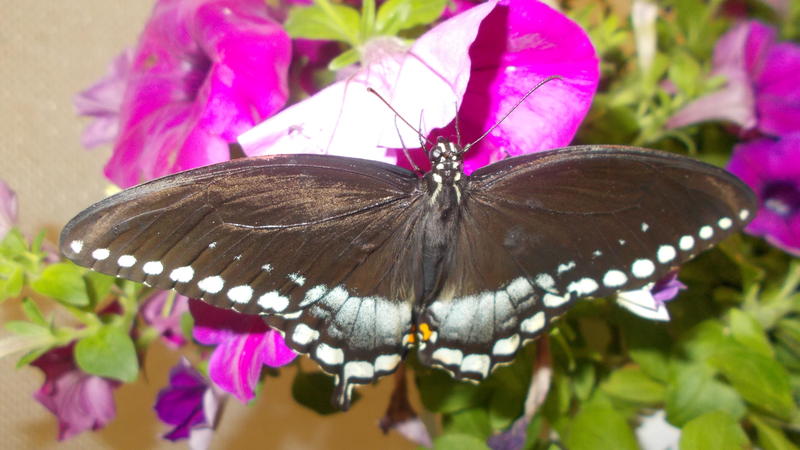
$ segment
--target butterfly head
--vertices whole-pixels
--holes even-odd
[[[463,176],[463,154],[465,150],[460,146],[440,136],[438,137],[436,145],[429,151],[429,157],[432,168],[432,176],[439,183],[452,184],[461,180]]]

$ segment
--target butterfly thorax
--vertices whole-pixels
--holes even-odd
[[[449,260],[460,221],[459,213],[467,178],[463,173],[462,155],[463,149],[459,146],[440,137],[436,146],[429,153],[432,166],[431,172],[427,173],[422,182],[427,191],[427,198],[423,220],[423,243],[422,260],[423,284],[420,299],[422,304],[439,293],[444,277],[444,268]]]

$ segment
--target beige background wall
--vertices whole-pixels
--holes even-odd
[[[0,176],[17,191],[20,205],[20,225],[29,236],[45,226],[54,240],[59,228],[75,213],[102,197],[105,184],[100,169],[109,155],[109,149],[87,151],[80,146],[79,137],[85,121],[75,116],[71,101],[74,94],[104,75],[109,62],[123,47],[133,45],[154,1],[107,0],[25,1],[0,0]],[[108,428],[96,433],[88,433],[56,445],[57,421],[31,397],[43,380],[41,373],[33,368],[14,369],[14,358],[0,361],[0,448],[67,448],[82,449],[107,448],[131,449],[152,448],[181,448],[158,438],[167,428],[156,421],[152,408],[156,392],[165,384],[168,370],[177,360],[177,354],[157,345],[146,358],[147,378],[119,389],[116,394],[118,417]],[[384,437],[376,426],[386,404],[391,388],[390,380],[362,389],[363,399],[351,412],[324,419],[294,404],[289,391],[293,368],[288,368],[277,381],[270,380],[257,404],[246,407],[233,400],[228,402],[224,420],[212,447],[301,449],[332,448],[381,448],[385,450],[412,447],[396,435]],[[18,315],[18,302],[12,300],[0,305],[0,318],[7,320]]]

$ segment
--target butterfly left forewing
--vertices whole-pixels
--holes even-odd
[[[667,274],[672,269],[744,226],[757,208],[751,191],[726,171],[687,158],[648,150],[618,147],[575,147],[505,160],[474,172],[463,195],[457,241],[446,271],[448,277],[438,297],[429,299],[418,321],[430,329],[429,338],[419,351],[422,363],[446,368],[458,378],[481,379],[500,363],[511,361],[520,345],[538,335],[577,298],[604,296],[645,287]]]
[[[76,263],[110,274],[202,299],[214,305],[246,313],[263,315],[269,324],[284,332],[289,347],[308,354],[329,372],[337,376],[337,401],[346,408],[353,383],[365,383],[394,370],[408,347],[403,341],[411,328],[411,308],[416,287],[414,244],[420,240],[417,231],[419,192],[415,174],[390,165],[362,160],[308,155],[289,155],[227,162],[159,179],[119,193],[82,212],[65,227],[61,239],[62,252]]]

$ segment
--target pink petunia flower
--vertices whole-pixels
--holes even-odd
[[[113,142],[119,133],[119,119],[126,87],[129,81],[133,56],[133,51],[129,49],[122,52],[113,60],[108,70],[108,74],[94,85],[76,95],[74,99],[74,104],[79,115],[93,118],[82,134],[81,142],[84,147],[93,148]]]
[[[727,169],[743,180],[755,192],[759,199],[760,208],[755,218],[745,229],[747,233],[763,237],[773,245],[793,255],[800,256],[800,132],[784,135],[778,139],[764,138],[737,145],[729,163]]]
[[[194,338],[203,345],[217,345],[209,360],[209,376],[213,382],[223,390],[232,394],[242,402],[246,402],[253,398],[262,366],[278,367],[288,364],[298,355],[286,346],[280,333],[266,325],[260,317],[245,315],[211,306],[201,301],[192,299],[189,303],[189,309],[195,320],[193,332]]]
[[[175,427],[163,436],[166,439],[173,441],[189,438],[192,449],[203,448],[208,448],[213,432],[223,397],[205,377],[191,366],[187,359],[182,359],[170,372],[168,386],[159,391],[154,408],[160,420]]]
[[[183,336],[181,328],[181,318],[183,314],[189,310],[187,297],[173,292],[159,291],[146,300],[140,309],[144,321],[150,326],[157,330],[165,343],[172,348],[178,348],[186,344],[186,340]],[[174,296],[170,302],[170,295]]]
[[[281,27],[268,16],[266,4],[260,0],[158,0],[141,36],[127,71],[119,70],[86,92],[103,91],[103,86],[114,86],[113,93],[120,94],[119,84],[124,84],[124,95],[118,107],[110,100],[102,119],[107,125],[89,125],[94,128],[109,129],[107,112],[119,111],[119,129],[112,157],[105,167],[106,176],[119,185],[125,187],[166,174],[229,159],[227,144],[244,131],[273,114],[282,107],[288,96],[286,75],[291,53],[290,40]],[[88,131],[91,143],[108,138]]]
[[[721,89],[697,99],[676,113],[668,122],[668,128],[675,128],[694,123],[711,120],[722,120],[732,122],[746,131],[756,129],[768,135],[780,135],[800,130],[800,86],[793,80],[800,69],[800,48],[797,44],[776,42],[776,30],[755,20],[738,24],[720,38],[714,50],[712,75],[723,75],[728,83]]]
[[[59,440],[67,439],[84,431],[100,429],[112,420],[116,414],[113,396],[113,389],[119,386],[119,382],[93,375],[86,374],[77,368],[73,356],[73,345],[52,349],[39,357],[31,364],[45,372],[45,381],[41,388],[34,394],[34,398],[56,416],[59,422]]]
[[[396,150],[403,144],[412,147],[420,145],[416,133],[397,121],[390,110],[365,89],[371,87],[383,95],[403,117],[427,130],[449,127],[432,135],[455,136],[453,122],[457,109],[465,143],[474,139],[496,122],[531,88],[548,76],[557,75],[563,77],[544,86],[466,156],[465,168],[469,171],[510,154],[521,154],[568,145],[589,107],[599,76],[597,55],[584,31],[564,15],[541,3],[533,1],[508,0],[486,2],[473,7],[437,25],[408,47],[394,38],[381,37],[365,44],[363,64],[357,72],[260,124],[238,138],[248,154],[312,152],[353,156],[396,163],[399,159]]]

